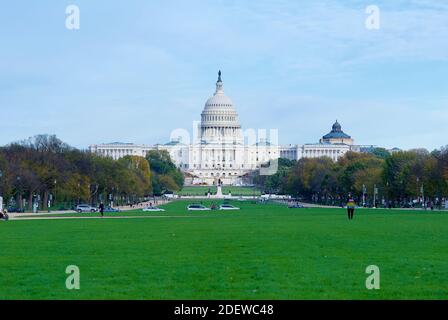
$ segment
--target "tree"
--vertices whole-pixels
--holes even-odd
[[[270,193],[285,193],[286,179],[291,169],[295,164],[295,162],[288,159],[280,158],[278,160],[278,165],[277,172],[272,175],[260,175],[258,171],[254,178],[254,183],[261,189],[265,192]]]
[[[388,152],[385,148],[374,148],[371,153],[377,157],[381,159],[385,159],[390,156],[389,150]]]
[[[425,170],[425,166],[430,166],[427,161],[431,161],[432,155],[421,150],[416,150],[412,151],[401,151],[393,154],[388,158],[386,159],[383,176],[385,182],[387,186],[388,196],[392,199],[401,203],[408,203],[413,199],[420,197],[422,187],[427,181],[427,170]]]
[[[172,192],[177,191],[181,189],[184,183],[184,175],[176,166],[172,161],[170,156],[168,152],[164,150],[152,150],[147,154],[146,158],[150,164],[152,173],[152,179],[153,193],[157,195],[163,194],[167,192]]]
[[[148,161],[142,157],[126,157],[116,161],[111,158],[103,157],[73,148],[62,142],[54,136],[41,135],[0,148],[0,168],[2,175],[0,182],[0,190],[9,203],[21,207],[23,203],[30,209],[33,203],[39,200],[41,208],[46,209],[50,198],[58,202],[59,208],[67,208],[80,202],[89,202],[94,205],[100,201],[104,201],[113,195],[120,199],[139,201],[145,196],[152,194],[151,173]]]
[[[287,183],[286,191],[290,194],[296,196],[302,197],[309,200],[316,201],[320,201],[323,199],[330,199],[334,196],[335,180],[335,164],[329,157],[322,157],[320,158],[306,158],[300,159],[290,171],[286,179]]]
[[[124,166],[128,171],[132,172],[133,185],[137,193],[141,195],[149,195],[152,191],[152,186],[150,166],[149,162],[145,158],[137,156],[127,156],[118,160],[118,164]]]
[[[344,195],[345,195],[351,192],[360,204],[365,187],[367,196],[370,196],[371,202],[373,205],[373,195],[375,186],[379,189],[383,189],[382,171],[383,171],[384,160],[370,153],[359,153],[350,152],[338,160],[339,170],[339,182]]]

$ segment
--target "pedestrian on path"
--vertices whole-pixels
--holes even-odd
[[[104,205],[102,201],[99,206],[99,210],[101,214],[102,218],[104,215]]]

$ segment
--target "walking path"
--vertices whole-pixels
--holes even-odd
[[[8,213],[10,219],[18,218],[23,217],[28,217],[47,216],[51,215],[72,214],[76,214],[77,212],[73,210],[58,210],[54,211],[42,211],[34,213],[33,212],[13,213]],[[119,206],[115,207],[115,208],[125,212],[126,211],[140,210],[146,207],[150,204],[155,205],[161,205],[165,204],[169,202],[168,200],[161,200],[159,199],[155,201],[150,201],[131,206],[127,205],[128,206]]]
[[[138,219],[161,218],[202,218],[208,216],[150,216],[144,215],[146,216],[103,216],[105,217],[97,216],[65,216],[67,217],[61,216],[56,216],[52,217],[44,216],[34,216],[10,217],[10,220],[14,220],[18,221],[23,220],[53,220],[76,219],[130,219]]]

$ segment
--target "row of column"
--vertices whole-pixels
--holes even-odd
[[[240,129],[233,127],[206,127],[202,129],[202,136],[212,137],[213,136],[235,136],[239,133],[236,131]]]

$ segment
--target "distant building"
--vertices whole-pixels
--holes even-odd
[[[330,132],[322,137],[318,143],[282,146],[273,144],[266,139],[259,139],[257,143],[245,144],[242,129],[238,119],[238,115],[231,99],[224,93],[221,72],[219,72],[214,95],[207,100],[201,115],[201,122],[198,128],[198,140],[190,144],[183,144],[181,139],[171,141],[167,144],[154,146],[116,142],[107,144],[91,145],[88,149],[94,153],[116,159],[129,155],[144,157],[151,150],[164,150],[168,151],[175,164],[188,175],[192,184],[216,184],[220,181],[225,184],[232,185],[239,185],[244,183],[244,177],[254,170],[261,169],[263,164],[280,157],[292,160],[298,160],[302,158],[309,158],[328,157],[335,161],[349,151],[363,152],[363,146],[356,146],[353,139],[343,131],[338,121],[334,123]]]
[[[402,151],[402,150],[396,147],[395,147],[391,149],[388,149],[387,151],[392,154],[395,153]]]
[[[331,131],[320,139],[318,143],[309,143],[301,145],[280,146],[280,157],[292,160],[298,160],[302,158],[311,158],[328,157],[335,161],[336,161],[342,156],[349,151],[358,152],[363,152],[367,153],[372,151],[376,147],[372,145],[368,146],[354,145],[354,139],[350,136],[342,131],[342,127],[337,120],[333,125]]]
[[[191,176],[193,183],[214,185],[220,181],[225,184],[242,184],[244,175],[257,169],[270,160],[280,158],[279,145],[273,145],[263,138],[251,145],[245,145],[242,131],[234,105],[231,99],[224,92],[220,71],[214,95],[207,100],[201,115],[201,122],[199,128],[199,141],[186,145],[180,141],[172,141],[168,144],[151,146],[120,143],[93,145],[89,147],[91,152],[117,159],[127,155],[145,156],[149,150],[167,150],[178,167]]]
[[[148,151],[154,148],[145,145],[141,145],[129,143],[113,142],[113,143],[94,145],[89,146],[89,151],[97,154],[103,156],[110,157],[116,160],[121,158],[125,156],[140,156],[145,157]]]
[[[320,143],[337,144],[353,145],[354,141],[351,137],[342,131],[342,128],[336,119],[336,122],[333,124],[332,129],[329,133],[325,135],[320,139]]]

